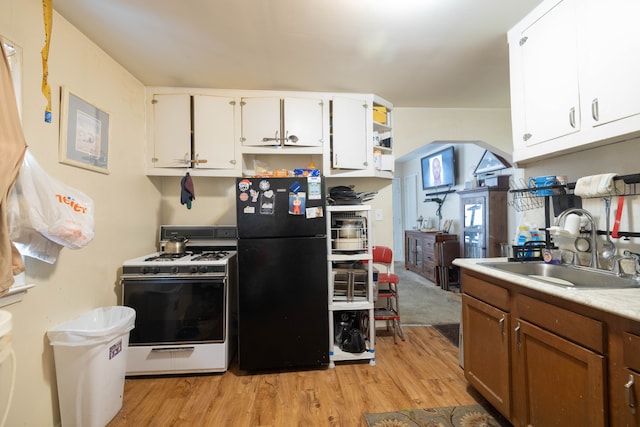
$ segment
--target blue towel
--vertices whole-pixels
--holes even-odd
[[[191,209],[192,201],[195,200],[195,193],[193,185],[192,179],[188,171],[181,181],[181,194],[180,198],[181,204],[186,205],[188,209]]]

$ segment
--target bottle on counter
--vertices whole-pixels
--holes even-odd
[[[527,225],[520,225],[519,227],[517,239],[517,246],[525,246],[526,242],[531,241],[531,234]],[[520,251],[521,256],[526,257],[531,257],[531,251]]]

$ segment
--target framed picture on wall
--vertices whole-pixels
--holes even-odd
[[[108,113],[86,101],[64,87],[61,87],[61,96],[59,156],[59,162],[70,165],[106,174],[110,173],[108,167],[109,133],[110,118]]]
[[[477,165],[474,171],[474,176],[491,172],[493,172],[512,167],[505,159],[498,155],[487,150],[486,149],[483,155]]]

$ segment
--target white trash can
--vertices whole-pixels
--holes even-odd
[[[122,407],[129,335],[134,326],[135,318],[135,309],[123,306],[114,306],[95,309],[48,331],[47,334],[54,350],[54,354],[60,412],[63,427],[104,427],[118,412]]]

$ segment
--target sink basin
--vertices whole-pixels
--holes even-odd
[[[496,262],[494,263],[477,263],[480,265],[542,281],[546,283],[567,288],[584,289],[609,289],[632,288],[640,288],[640,283],[631,276],[624,276],[620,277],[609,271],[603,270],[599,270],[583,267],[552,264],[548,264],[543,262]]]

